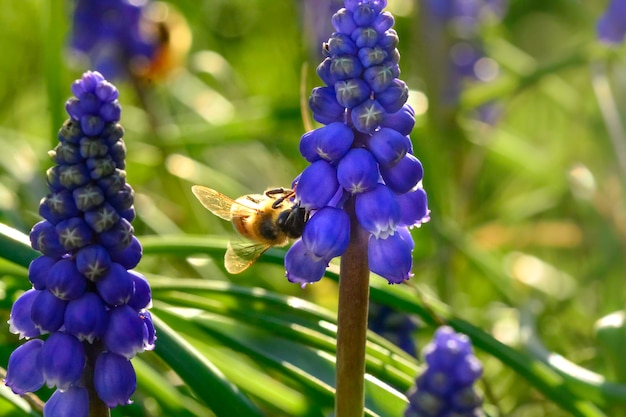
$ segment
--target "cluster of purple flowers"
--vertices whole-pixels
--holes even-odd
[[[384,277],[391,283],[399,283],[411,277],[413,242],[408,229],[428,220],[427,198],[421,184],[423,170],[420,161],[414,156],[409,135],[415,124],[414,111],[406,102],[408,95],[407,85],[398,78],[400,74],[397,32],[392,29],[394,18],[389,12],[382,12],[387,0],[345,0],[345,6],[331,17],[335,31],[324,45],[325,59],[317,68],[317,73],[327,86],[314,88],[308,102],[315,120],[326,125],[302,135],[300,146],[301,155],[312,164],[304,170],[297,180],[296,201],[300,206],[313,213],[305,227],[302,239],[295,242],[286,255],[285,264],[289,281],[305,284],[317,281],[322,277],[330,259],[343,254],[349,242],[350,220],[343,208],[348,198],[354,197],[356,216],[361,226],[369,233],[368,254],[370,270]]]
[[[451,41],[442,43],[449,48],[446,52],[446,56],[449,57],[449,67],[443,94],[444,103],[457,104],[465,80],[482,81],[489,81],[497,75],[498,70],[497,63],[486,56],[478,36],[479,29],[488,17],[499,19],[503,16],[507,6],[506,0],[425,0],[423,12],[442,27],[446,36]]]
[[[87,416],[89,407],[87,387],[94,387],[101,400],[109,407],[127,404],[136,387],[136,377],[130,359],[137,353],[154,347],[155,333],[150,314],[146,309],[151,305],[151,289],[144,276],[132,270],[142,257],[142,247],[134,235],[131,222],[135,218],[133,189],[126,183],[124,132],[119,122],[120,112],[117,89],[97,72],[87,72],[71,86],[74,96],[67,101],[66,109],[70,117],[59,131],[59,144],[49,153],[56,164],[46,172],[50,192],[40,203],[39,211],[44,220],[33,226],[30,236],[32,247],[42,253],[29,266],[29,279],[34,287],[16,299],[9,320],[11,332],[29,340],[14,351],[9,360],[6,383],[17,395],[35,391],[44,385],[58,388],[44,407],[44,416],[70,415],[79,417]],[[97,352],[94,369],[87,371],[88,351]],[[48,334],[45,341],[37,337]]]
[[[417,317],[405,313],[396,311],[389,306],[374,303],[370,303],[368,314],[368,328],[378,334],[390,341],[412,356],[417,356],[417,348],[413,334],[418,327]]]
[[[596,29],[599,40],[604,43],[611,45],[618,45],[623,43],[626,33],[626,0],[611,0],[605,12],[598,20]]]
[[[483,401],[474,388],[474,383],[482,376],[482,365],[473,353],[473,349],[469,338],[462,334],[455,333],[451,327],[443,326],[436,331],[432,342],[425,347],[424,358],[427,366],[425,370],[416,380],[416,385],[408,395],[409,405],[405,412],[404,417],[447,417],[451,416],[466,417],[479,417],[484,416],[481,406]]]
[[[149,25],[144,22],[143,15],[149,0],[132,1],[128,0],[77,0],[75,6],[73,17],[73,28],[71,40],[71,45],[74,50],[84,53],[89,59],[93,68],[101,73],[108,79],[120,77],[127,77],[142,72],[148,67],[158,49],[158,33]]]

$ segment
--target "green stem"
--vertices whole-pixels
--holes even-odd
[[[369,275],[367,251],[367,243],[368,235],[361,227],[356,218],[354,207],[354,198],[350,198],[346,205],[346,210],[351,219],[350,243],[341,260],[341,269],[339,281],[339,296],[338,319],[337,344],[335,417],[362,417],[364,413],[364,392],[365,350],[369,293]]]
[[[85,387],[87,388],[89,396],[89,417],[110,417],[110,409],[99,397],[94,386],[94,376],[95,362],[99,354],[104,351],[104,347],[101,341],[97,341],[92,344],[84,342],[85,351],[87,356],[87,362],[84,374]]]
[[[615,157],[622,174],[622,180],[626,181],[626,135],[624,132],[624,127],[621,121],[618,105],[613,94],[607,72],[606,64],[602,61],[596,61],[591,64],[592,85],[607,131],[610,140],[613,147]]]

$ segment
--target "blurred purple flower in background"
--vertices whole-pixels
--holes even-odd
[[[301,20],[303,27],[305,43],[311,49],[309,53],[310,59],[317,61],[323,58],[321,46],[328,38],[328,34],[333,32],[333,27],[330,19],[334,13],[343,6],[343,0],[309,0],[305,1],[296,1],[300,8]]]
[[[447,79],[444,83],[443,102],[451,104],[457,102],[463,87],[463,83],[467,80],[484,82],[493,80],[498,75],[498,64],[493,60],[486,56],[479,38],[480,29],[485,23],[500,20],[505,14],[508,4],[507,0],[422,0],[423,8],[421,12],[426,15],[425,19],[430,19],[440,25],[449,41],[444,43],[450,66]],[[440,47],[440,43],[432,43],[432,47]]]
[[[401,348],[411,356],[417,356],[417,347],[415,340],[414,333],[418,327],[418,322],[416,317],[402,312],[395,311],[389,306],[370,302],[368,316],[368,328],[391,342]]]
[[[103,74],[107,79],[128,77],[135,72],[141,72],[147,68],[156,52],[158,44],[158,34],[142,21],[149,0],[132,1],[128,0],[77,0],[73,17],[73,28],[70,42],[73,49],[81,52],[88,56],[91,62],[91,67]]]
[[[75,56],[86,59],[86,66],[93,68],[109,79],[119,78],[124,79],[135,78],[145,80],[151,80],[165,76],[183,63],[191,44],[191,33],[183,16],[169,4],[150,0],[76,0],[74,12],[70,45]]]
[[[345,0],[345,7],[333,14],[332,21],[335,31],[323,46],[324,59],[317,69],[317,73],[327,86],[314,88],[308,101],[314,119],[325,126],[306,133],[301,137],[300,152],[311,164],[297,180],[296,201],[303,208],[313,213],[305,228],[302,239],[296,242],[288,252],[285,261],[289,281],[304,284],[319,281],[330,259],[344,254],[349,241],[350,221],[343,207],[348,198],[354,197],[356,216],[361,226],[369,233],[368,256],[370,270],[384,277],[391,283],[399,283],[411,277],[413,243],[408,228],[428,220],[427,198],[421,184],[423,170],[420,162],[414,155],[409,135],[415,123],[413,108],[406,104],[409,89],[399,77],[398,35],[392,28],[395,18],[388,12],[383,12],[386,0]]]
[[[405,412],[404,417],[449,417],[453,416],[476,417],[484,416],[481,406],[483,401],[474,388],[474,384],[482,375],[482,365],[473,353],[472,344],[468,337],[462,334],[454,332],[452,328],[444,326],[436,330],[433,340],[424,348],[424,359],[427,367],[416,380],[416,386],[408,393],[409,405]]]
[[[598,20],[596,29],[599,40],[604,43],[610,45],[618,45],[623,43],[626,32],[626,0],[611,0],[604,14]]]
[[[44,384],[57,388],[44,409],[45,417],[63,415],[86,416],[89,408],[87,390],[94,386],[98,395],[109,407],[128,403],[136,387],[135,375],[130,360],[135,354],[154,347],[155,336],[150,314],[146,310],[151,304],[150,286],[141,274],[131,271],[141,259],[142,249],[130,223],[135,218],[133,189],[126,183],[124,131],[119,122],[121,110],[118,100],[118,90],[98,72],[87,72],[71,86],[74,96],[67,101],[66,109],[70,117],[59,131],[59,144],[49,153],[56,164],[47,171],[49,194],[40,201],[39,213],[44,219],[33,227],[30,234],[32,247],[42,253],[29,266],[29,278],[33,287],[14,302],[9,321],[10,331],[25,339],[50,334],[46,340],[31,339],[14,351],[9,360],[6,383],[17,394],[36,391]],[[90,352],[95,352],[95,369],[87,370]]]

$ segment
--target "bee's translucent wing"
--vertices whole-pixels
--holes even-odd
[[[192,186],[192,191],[201,204],[215,215],[225,220],[232,220],[231,208],[235,203],[238,207],[237,211],[240,216],[245,214],[246,210],[253,214],[258,210],[254,208],[246,206],[238,202],[215,190],[199,185]]]
[[[232,274],[237,274],[242,272],[254,263],[270,246],[266,244],[242,241],[237,241],[233,242],[229,242],[225,253],[224,264],[227,271]]]
[[[232,220],[231,212],[231,208],[234,202],[234,200],[212,189],[198,185],[194,185],[192,188],[192,192],[201,203],[206,208],[214,214],[219,217],[226,220]]]

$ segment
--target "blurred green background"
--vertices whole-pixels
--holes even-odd
[[[601,317],[623,310],[626,251],[626,130],[626,47],[609,48],[596,42],[595,24],[608,2],[603,0],[512,0],[503,19],[482,22],[478,38],[496,71],[485,82],[466,80],[459,101],[447,102],[440,97],[447,81],[441,77],[443,52],[432,43],[417,0],[388,0],[400,39],[402,79],[408,83],[418,122],[412,134],[414,152],[425,167],[424,187],[428,194],[432,221],[415,230],[414,277],[409,285],[393,288],[422,304],[416,291],[429,303],[449,305],[449,314],[464,320],[528,356],[546,359],[550,351],[572,362],[549,365],[584,381],[582,370],[567,367],[575,363],[616,383],[626,383],[626,372],[620,358],[626,338],[619,315],[609,324],[617,329],[600,339],[593,328]],[[287,186],[307,164],[298,153],[298,141],[304,130],[300,97],[321,83],[313,72],[319,61],[317,40],[308,34],[303,2],[247,0],[171,0],[186,19],[193,41],[185,65],[163,80],[139,91],[133,83],[117,80],[128,154],[126,172],[135,191],[137,219],[133,222],[137,236],[166,236],[157,242],[187,235],[203,235],[222,243],[233,233],[230,225],[204,210],[191,194],[190,185],[201,184],[235,197],[274,186]],[[52,164],[46,152],[54,146],[72,81],[89,68],[71,58],[65,44],[70,28],[71,3],[62,1],[0,0],[0,192],[0,222],[27,233],[38,220],[38,200],[47,193],[45,172]],[[138,269],[152,279],[193,278],[267,290],[308,300],[332,311],[336,309],[336,283],[329,279],[303,289],[286,281],[277,250],[242,275],[230,276],[223,271],[220,249],[199,256],[191,250],[148,250]],[[566,416],[571,415],[486,349],[477,350],[485,368],[483,390],[490,416]],[[25,271],[3,260],[0,308],[5,322],[16,294],[29,287]],[[585,385],[572,391],[583,400],[592,400],[610,416],[625,416],[626,398],[619,384],[613,397],[600,394],[594,400]],[[135,405],[115,412],[119,415],[166,415],[140,387]],[[0,333],[0,364],[4,365],[18,341],[6,331]],[[434,326],[424,321],[415,335],[421,348],[430,339]],[[150,352],[140,356],[157,370],[168,369]],[[478,116],[487,104],[498,116],[488,124]],[[177,392],[189,395],[176,379],[166,375]],[[269,416],[290,415],[263,404]],[[387,292],[383,278],[374,277],[374,285]],[[247,365],[264,370],[261,360]],[[230,345],[221,341],[222,357]]]

